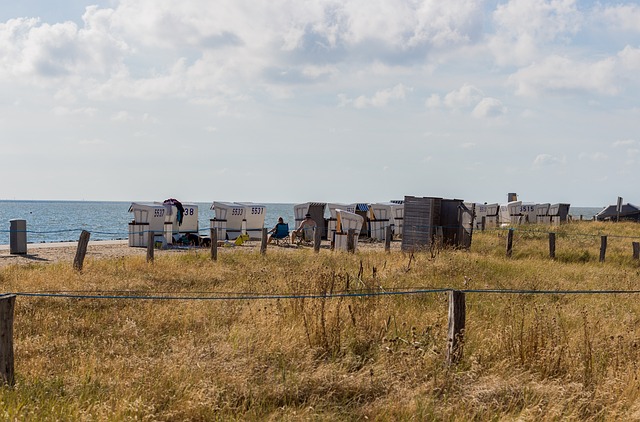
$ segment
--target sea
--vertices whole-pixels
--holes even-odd
[[[78,241],[81,231],[85,230],[91,233],[91,240],[124,240],[128,238],[128,223],[132,221],[134,215],[129,212],[130,202],[96,201],[37,201],[15,200],[0,200],[0,245],[9,245],[10,227],[10,220],[19,219],[27,221],[27,243],[72,242]],[[294,203],[266,203],[265,227],[273,228],[281,216],[291,227],[295,226]],[[201,235],[209,235],[210,220],[214,218],[214,211],[210,209],[212,203],[196,203],[198,207],[199,227]],[[601,207],[572,207],[569,213],[577,220],[582,214],[582,219],[589,220],[603,208]]]
[[[90,240],[123,240],[128,238],[128,225],[133,219],[133,214],[128,211],[132,202],[74,201],[39,201],[1,200],[0,205],[0,245],[7,245],[9,242],[11,219],[18,219],[25,220],[27,228],[27,243],[33,243],[78,241],[83,229],[91,233]],[[295,225],[294,212],[294,204],[270,203],[266,204],[265,227],[270,228],[275,226],[279,217],[283,217],[284,221],[289,223],[290,227]],[[211,208],[212,203],[197,203],[198,209],[199,230],[201,235],[209,235],[210,220],[216,216]]]

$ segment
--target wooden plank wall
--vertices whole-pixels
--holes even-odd
[[[444,244],[455,247],[470,248],[472,235],[474,204],[465,204],[463,200],[428,197],[421,197],[405,196],[402,247],[402,251],[414,251],[428,249],[431,245],[437,228],[441,228]]]
[[[401,247],[403,251],[413,251],[427,249],[431,244],[433,237],[435,221],[440,218],[441,202],[440,198],[405,196],[402,243]]]

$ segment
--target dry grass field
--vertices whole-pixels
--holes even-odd
[[[513,257],[505,258],[506,231],[475,232],[471,251],[444,250],[411,254],[364,247],[355,254],[298,248],[270,247],[263,257],[257,248],[222,249],[216,262],[211,261],[207,250],[157,255],[154,264],[147,264],[144,254],[103,258],[88,256],[82,272],[75,272],[68,261],[1,266],[0,292],[65,292],[77,295],[123,296],[109,299],[17,296],[14,329],[16,386],[0,388],[0,420],[270,420],[640,420],[640,327],[639,294],[539,294],[467,293],[464,355],[459,365],[445,366],[448,293],[392,295],[387,293],[414,289],[639,290],[640,263],[631,257],[631,242],[640,240],[640,226],[631,223],[609,224],[586,222],[558,227],[556,260],[548,259],[548,227],[529,227],[515,231]],[[304,295],[340,293],[386,293],[381,295],[313,298]],[[606,262],[599,262],[600,233],[609,235]],[[285,299],[259,296],[288,295]]]

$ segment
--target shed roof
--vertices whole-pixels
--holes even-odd
[[[616,205],[610,205],[602,209],[596,216],[596,219],[600,220],[617,217],[618,216],[617,207]],[[640,216],[640,207],[629,203],[622,205],[620,213],[620,217]]]

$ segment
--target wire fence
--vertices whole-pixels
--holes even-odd
[[[640,233],[636,236],[611,234],[600,231],[596,233],[572,232],[566,230],[565,227],[572,227],[575,223],[567,223],[567,225],[557,226],[556,230],[546,230],[540,229],[538,225],[533,227],[519,226],[489,227],[482,229],[474,227],[473,232],[492,233],[490,232],[504,233],[512,230],[517,233],[547,235],[550,233],[555,233],[559,236],[564,237],[595,237],[608,236],[609,238],[630,239],[640,239]],[[93,230],[86,228],[72,228],[53,230],[6,230],[0,229],[0,233],[27,233],[43,235],[43,234],[80,233],[84,230],[91,232],[93,234],[119,236],[126,237],[130,235],[139,235],[151,232],[153,230],[109,231]],[[459,229],[461,226],[431,225],[404,225],[402,230],[414,230],[421,231],[432,230],[437,228],[446,229]],[[197,233],[201,233],[208,235],[213,228],[202,228],[197,230]],[[261,228],[248,228],[247,231],[261,231]],[[235,231],[228,229],[226,231]],[[157,230],[153,232],[159,233]]]
[[[9,292],[4,294],[26,297],[40,298],[75,299],[126,300],[163,301],[240,301],[301,300],[378,297],[383,296],[397,296],[420,295],[439,293],[446,293],[454,291],[469,294],[516,295],[601,295],[640,294],[640,290],[622,290],[616,289],[586,290],[582,289],[572,290],[563,289],[553,290],[509,289],[471,289],[437,288],[420,287],[413,289],[357,290],[332,292],[292,293],[262,293],[228,292],[147,292],[143,294],[138,291],[45,291],[19,292]]]

